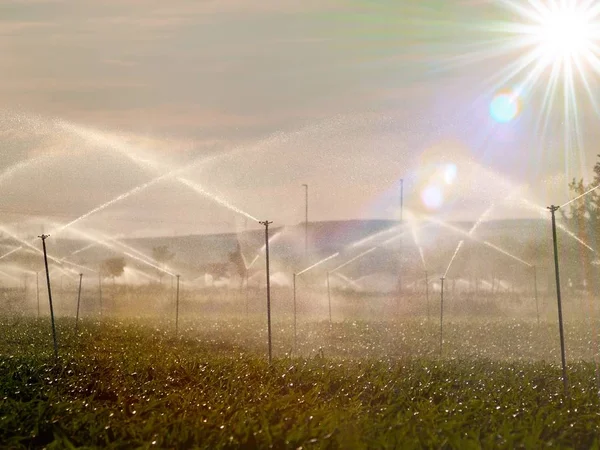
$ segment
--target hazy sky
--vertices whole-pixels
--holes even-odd
[[[497,124],[489,116],[489,105],[498,89],[511,88],[515,82],[494,84],[494,77],[523,53],[519,49],[500,54],[496,21],[519,19],[492,0],[483,1],[175,0],[3,0],[0,4],[0,164],[5,168],[33,159],[1,177],[0,211],[12,221],[30,220],[37,224],[47,214],[53,221],[65,223],[155,177],[196,160],[194,168],[163,179],[89,217],[81,224],[114,233],[150,234],[231,231],[244,226],[244,215],[223,206],[224,202],[262,220],[267,218],[279,225],[302,222],[304,211],[303,183],[309,184],[311,220],[396,217],[400,178],[405,179],[405,205],[415,210],[450,218],[477,218],[492,202],[497,204],[497,217],[532,215],[532,211],[502,204],[512,187],[527,184],[527,195],[535,202],[561,203],[569,198],[564,181],[591,171],[598,150],[585,144],[596,139],[595,117],[586,101],[579,103],[582,134],[576,149],[565,149],[561,125],[563,118],[559,99],[546,134],[536,129],[542,98],[536,90],[523,103],[520,116],[508,124]],[[220,204],[194,192],[181,179],[220,197]],[[546,72],[537,91],[544,91]]]

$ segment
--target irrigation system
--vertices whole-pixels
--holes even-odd
[[[269,250],[269,225],[274,222],[266,220],[258,222],[265,227],[265,247],[266,269],[266,277],[267,299],[267,312],[268,334],[268,356],[269,364],[273,363],[272,362],[272,338],[271,315],[271,302],[270,279],[270,273]]]
[[[562,375],[565,396],[568,395],[568,388],[569,388],[566,364],[566,357],[564,337],[564,330],[562,308],[561,291],[559,269],[558,251],[555,213],[561,207],[553,205],[547,208],[551,211],[552,227],[552,233],[556,284],[556,289],[558,313],[559,332],[561,353]]]
[[[248,219],[254,217],[223,198],[211,193],[190,179],[183,176],[184,172],[211,159],[197,159],[190,164],[163,171],[149,180],[91,209],[87,212],[65,223],[51,227],[54,235],[68,229],[80,233],[92,242],[72,252],[71,257],[95,245],[101,245],[139,262],[175,277],[174,273],[161,267],[155,260],[142,252],[115,239],[82,232],[75,226],[85,219],[151,187],[165,180],[174,180],[198,194]],[[467,239],[488,247],[532,269],[536,321],[540,325],[540,308],[538,294],[538,274],[536,266],[487,240],[475,238],[474,233],[488,217],[494,206],[493,202],[475,222],[468,232],[438,219],[425,217],[425,221],[438,224],[461,234],[466,238],[460,240],[441,278],[440,307],[440,356],[443,349],[444,284],[454,262]],[[593,248],[561,224],[557,224],[555,214],[557,210],[591,193],[600,187],[596,185],[561,206],[550,206],[552,229],[562,369],[565,394],[569,388],[566,366],[566,358],[557,237],[558,228],[594,253]],[[66,274],[75,273],[74,268],[95,272],[93,269],[69,260],[68,255],[59,259],[47,253],[46,242],[47,234],[41,234],[42,240],[55,352],[58,356],[54,310],[51,290],[49,260],[60,265],[55,268]],[[403,232],[353,256],[325,273],[326,277],[329,322],[332,326],[331,276],[355,261],[402,238]],[[265,229],[265,243],[267,299],[268,348],[269,362],[272,362],[271,283],[269,252],[269,242],[282,232],[269,237],[269,221],[258,221]],[[297,351],[297,277],[341,254],[337,252],[293,274],[292,278],[293,298],[293,310],[294,350]],[[400,179],[400,225],[375,233],[351,244],[348,248],[358,247],[387,234],[405,228],[403,211],[404,207],[403,188],[404,179]],[[429,274],[422,249],[413,225],[411,231],[420,256],[425,274],[425,297],[427,318],[430,318],[429,291]],[[29,241],[22,239],[7,227],[2,226],[1,231],[19,242],[20,246],[0,256],[1,260],[23,249],[32,249],[39,252]],[[308,184],[303,184],[305,200],[304,231],[304,254],[307,261],[308,254]],[[260,256],[260,251],[248,266],[244,257],[246,292],[246,316],[249,316],[249,270]],[[131,155],[137,165],[158,171],[161,166],[157,162]],[[79,282],[75,328],[79,326],[83,271],[79,273]],[[103,297],[102,274],[98,270],[98,299],[100,316],[103,316]],[[68,131],[89,139],[98,139],[84,129],[79,129],[63,124]],[[177,279],[176,313],[175,334],[179,331],[179,274]],[[39,275],[36,270],[36,284],[37,316],[41,316]],[[402,280],[405,275],[401,259],[398,274],[398,290],[402,290]],[[127,156],[128,143],[118,142],[118,151]],[[539,212],[542,208],[522,199],[525,205]],[[491,292],[500,285],[493,278]],[[479,281],[477,277],[475,292],[479,293]],[[0,272],[2,276],[11,277],[10,273]],[[59,266],[63,264],[71,265],[65,269]],[[514,281],[510,290],[514,290]],[[171,300],[174,295],[171,288]]]
[[[50,235],[43,234],[38,236],[42,241],[44,261],[47,283],[48,295],[50,311],[51,319],[53,342],[55,360],[58,358],[58,348],[56,331],[54,311],[52,297],[51,287],[50,274],[48,266],[48,259],[46,245],[46,240]]]

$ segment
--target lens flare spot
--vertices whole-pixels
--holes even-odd
[[[430,185],[423,190],[421,194],[421,198],[426,208],[433,210],[440,208],[442,204],[444,199],[442,190],[438,186],[434,185]]]
[[[454,164],[447,164],[444,170],[444,180],[448,185],[452,184],[455,180],[457,175],[457,166]]]
[[[521,107],[520,100],[517,93],[504,91],[497,94],[493,99],[490,105],[490,114],[495,121],[502,123],[506,123],[511,121],[519,114]]]

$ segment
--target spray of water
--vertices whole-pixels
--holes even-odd
[[[166,269],[159,266],[151,263],[140,258],[128,252],[123,252],[123,254],[131,258],[156,269],[162,272],[171,276],[175,276],[175,274]]]
[[[493,202],[480,216],[476,221],[468,232],[466,237],[472,238],[473,235],[478,228],[484,221],[494,208]],[[465,241],[461,240],[458,245],[447,268],[443,278],[445,278],[452,264],[464,242]],[[508,252],[503,251],[501,252],[508,255]]]
[[[6,257],[10,254],[12,254],[26,247],[30,249],[39,254],[43,254],[43,252],[31,243],[19,237],[11,231],[5,226],[0,226],[0,231],[9,236],[13,239],[22,244],[20,247],[16,248],[5,254],[0,256],[0,260]],[[65,261],[65,263],[83,270],[87,270],[93,272],[97,272],[85,266]],[[63,263],[60,259],[53,256],[47,253],[47,258],[58,264]]]
[[[490,243],[487,241],[483,241],[483,244],[507,256],[529,267],[534,267],[529,263],[509,253],[495,245]]]
[[[0,275],[1,275],[5,277],[20,283],[21,281],[21,280],[13,275],[10,274],[1,270],[0,271]]]
[[[491,213],[495,206],[493,202],[479,217],[471,228],[468,233],[469,235],[473,235],[475,232],[479,227],[488,217]]]
[[[425,217],[424,220],[431,222],[455,232],[463,236],[468,238],[472,241],[480,244],[485,245],[498,251],[505,255],[509,256],[516,260],[520,259],[506,250],[496,245],[490,243],[486,244],[483,240],[478,239],[471,235],[467,232],[457,227],[446,222],[440,220],[433,217]]]
[[[355,289],[357,290],[361,290],[363,288],[358,283],[339,272],[335,272],[334,276],[338,277],[342,280],[347,284],[351,286]]]
[[[329,272],[331,273],[335,273],[341,269],[347,266],[353,262],[376,250],[379,247],[373,247],[359,254],[347,261],[341,264]]]
[[[138,256],[132,256],[134,259],[152,267],[157,268],[157,265],[160,265],[160,262],[135,248],[113,237],[104,236],[104,239],[109,242],[121,249],[123,249],[129,253],[132,253]],[[171,272],[171,268],[167,267],[165,269],[159,268],[158,270],[170,275],[174,276],[175,274]]]
[[[258,253],[250,263],[247,268],[249,270],[256,262],[258,260],[260,255]]]
[[[337,252],[323,259],[304,269],[296,274],[298,276],[330,260],[339,256],[339,252]]]
[[[377,246],[379,247],[383,247],[392,243],[404,237],[410,230],[406,230],[401,233],[397,234],[397,235],[390,238],[382,242]]]
[[[19,172],[27,169],[39,163],[52,159],[54,155],[50,154],[44,154],[22,161],[18,162],[11,166],[0,172],[0,183],[5,181],[14,175]]]
[[[538,213],[539,216],[545,220],[550,221],[551,219],[548,214],[548,210],[524,198],[520,198],[519,200],[521,204],[525,206],[525,207]],[[556,224],[557,228],[564,232],[568,236],[592,252],[596,252],[593,248],[584,241],[578,237],[572,232],[564,225],[557,221]],[[564,204],[566,205],[570,203],[571,201]],[[577,199],[573,199],[573,201]]]
[[[426,264],[424,256],[423,248],[420,244],[416,226],[414,226],[414,222],[410,222],[410,231],[413,238],[413,240],[419,252],[420,258],[424,269],[425,267],[426,269]]]
[[[464,240],[461,240],[456,248],[454,253],[451,259],[443,276],[443,278],[446,278],[447,275],[453,262],[455,259],[460,249],[464,243]]]
[[[562,208],[572,203],[589,194],[599,188],[600,188],[600,185],[598,185],[590,189],[576,197],[568,201],[559,207],[560,208]]]
[[[66,130],[76,134],[85,139],[107,148],[115,149],[124,155],[136,164],[150,169],[154,171],[162,170],[163,165],[156,161],[148,157],[139,157],[140,149],[132,146],[116,136],[79,126],[60,120],[55,123]],[[232,211],[256,222],[258,219],[228,201],[217,195],[208,191],[199,184],[191,180],[180,175],[176,175],[174,179],[195,192]],[[206,157],[192,165],[206,164],[213,160],[223,157],[223,154]],[[242,150],[241,146],[237,151]]]
[[[53,271],[57,271],[61,273],[63,275],[71,279],[74,279],[74,275],[78,275],[79,272],[72,269],[68,267],[63,267],[55,264],[51,266],[51,272]]]
[[[23,249],[23,246],[19,246],[15,248],[0,256],[0,260],[5,258]]]
[[[72,231],[86,239],[93,241],[92,245],[101,245],[112,250],[119,252],[145,265],[149,266],[169,275],[174,276],[175,274],[165,268],[159,266],[159,262],[134,248],[114,238],[97,233],[100,237],[92,236],[89,232],[85,232],[73,227]],[[64,257],[63,260],[67,260]]]
[[[247,258],[245,256],[243,252],[240,252],[242,259],[242,261],[244,265],[245,270],[248,270],[249,267],[248,266]]]
[[[61,261],[63,261],[69,258],[85,251],[98,245],[96,242],[93,242],[79,249],[74,251],[67,256],[61,258]]]
[[[134,274],[140,276],[149,280],[150,281],[155,281],[155,277],[152,276],[141,270],[131,267],[127,267],[125,270],[129,271]]]
[[[352,243],[349,247],[353,248],[354,247],[358,247],[363,246],[368,243],[378,238],[394,232],[399,230],[403,228],[403,225],[397,225],[384,230],[380,231]]]
[[[260,257],[262,255],[266,252],[266,244],[263,244],[256,255],[250,263],[246,268],[248,270],[253,266]],[[285,230],[282,230],[270,236],[268,241],[270,245],[279,239],[282,235],[284,231]]]
[[[181,177],[177,177],[177,180],[183,184],[191,188],[195,192],[205,197],[230,210],[256,222],[260,220],[239,208],[235,206],[226,200],[218,196],[207,191],[200,185],[187,179]]]
[[[94,214],[103,210],[110,206],[111,206],[158,183],[172,176],[177,173],[188,169],[189,165],[184,167],[176,169],[166,173],[136,187],[98,206],[68,223],[61,226],[50,233],[57,234]]]

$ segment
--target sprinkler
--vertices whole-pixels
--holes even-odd
[[[561,291],[560,284],[558,253],[555,212],[561,207],[552,205],[548,209],[551,213],[553,245],[555,268],[555,272],[557,296],[558,317],[559,325],[559,331],[561,351],[562,375],[565,395],[568,395],[568,380],[566,368],[566,358],[564,338],[564,333],[562,311]]]
[[[265,245],[266,267],[266,276],[267,298],[267,311],[268,333],[268,354],[269,364],[273,363],[272,362],[272,340],[271,317],[270,288],[270,275],[269,252],[269,231],[268,233],[269,225],[273,222],[265,220],[266,221],[259,221],[260,224],[265,226]]]
[[[45,267],[47,283],[48,291],[49,303],[51,318],[53,340],[55,360],[58,358],[58,351],[55,321],[53,306],[51,290],[51,285],[49,272],[46,245],[45,241],[50,236],[43,234],[38,236],[42,241]]]

